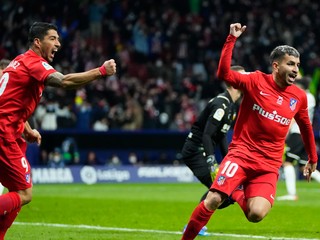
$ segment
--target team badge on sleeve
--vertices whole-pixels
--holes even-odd
[[[213,116],[213,118],[219,121],[221,121],[221,120],[223,117],[225,113],[225,112],[222,108],[218,108],[220,109],[217,109]]]
[[[26,182],[29,183],[30,183],[31,179],[30,173],[27,173],[25,176]]]
[[[49,64],[46,62],[42,62],[43,67],[47,70],[53,69],[53,67]]]
[[[226,179],[224,176],[219,176],[217,180],[217,184],[220,186],[224,184]]]

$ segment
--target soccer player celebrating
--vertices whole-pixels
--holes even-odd
[[[257,71],[247,74],[242,74],[230,69],[233,48],[237,39],[247,28],[239,23],[230,24],[230,32],[223,47],[218,68],[218,77],[234,87],[242,90],[243,96],[232,140],[227,154],[220,165],[219,171],[205,200],[200,203],[194,210],[182,238],[184,240],[194,239],[202,228],[206,225],[212,215],[229,195],[238,202],[248,220],[252,222],[259,222],[268,214],[274,202],[279,169],[282,164],[282,157],[286,138],[292,118],[296,121],[301,131],[302,138],[308,155],[308,161],[303,169],[308,182],[317,165],[317,155],[312,126],[308,116],[307,99],[305,92],[293,84],[299,72],[300,60],[300,54],[295,48],[285,45],[276,47],[271,53],[270,57],[272,69],[272,74],[267,74]],[[243,190],[237,189],[239,185],[243,185]]]
[[[30,27],[28,36],[29,46],[29,50],[13,59],[4,71],[0,81],[0,181],[10,192],[0,196],[0,239],[4,239],[7,230],[11,225],[16,217],[22,206],[29,203],[32,197],[32,182],[30,165],[25,155],[26,147],[26,141],[41,143],[41,136],[37,130],[31,128],[27,121],[34,111],[41,98],[45,86],[50,86],[68,89],[73,89],[82,86],[102,77],[115,74],[116,70],[116,64],[113,59],[104,62],[100,67],[81,73],[71,73],[65,75],[55,70],[49,63],[53,61],[55,55],[61,46],[56,25],[43,22],[36,22]]]

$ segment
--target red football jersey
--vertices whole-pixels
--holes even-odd
[[[263,73],[259,71],[243,74],[230,70],[232,52],[236,39],[233,35],[229,35],[222,51],[218,71],[219,78],[229,83],[234,87],[243,90],[243,98],[234,131],[232,141],[229,147],[229,151],[233,152],[235,151],[246,155],[253,161],[260,161],[268,167],[274,169],[280,167],[282,163],[282,158],[286,136],[288,132],[292,118],[294,118],[300,127],[305,146],[309,156],[310,161],[314,163],[317,162],[317,156],[312,125],[308,116],[307,99],[305,92],[296,86],[292,85],[281,89],[274,80],[272,75]]]
[[[24,129],[24,124],[33,113],[41,98],[44,87],[44,82],[48,75],[56,71],[47,61],[31,50],[28,51],[16,57],[4,71],[0,81],[0,136],[11,138],[16,138],[21,135]]]

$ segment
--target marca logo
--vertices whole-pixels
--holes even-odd
[[[72,173],[70,169],[71,168],[33,168],[32,171],[32,177],[33,183],[73,183],[74,181]]]
[[[262,116],[268,119],[279,123],[283,125],[289,125],[291,121],[291,119],[289,119],[277,114],[278,113],[274,110],[273,112],[268,112],[263,109],[263,108],[256,104],[253,105],[253,110],[256,111]]]

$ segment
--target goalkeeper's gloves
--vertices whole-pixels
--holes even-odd
[[[207,162],[210,172],[210,174],[213,182],[216,177],[217,173],[219,169],[219,166],[216,160],[214,155],[209,155],[207,158]]]

